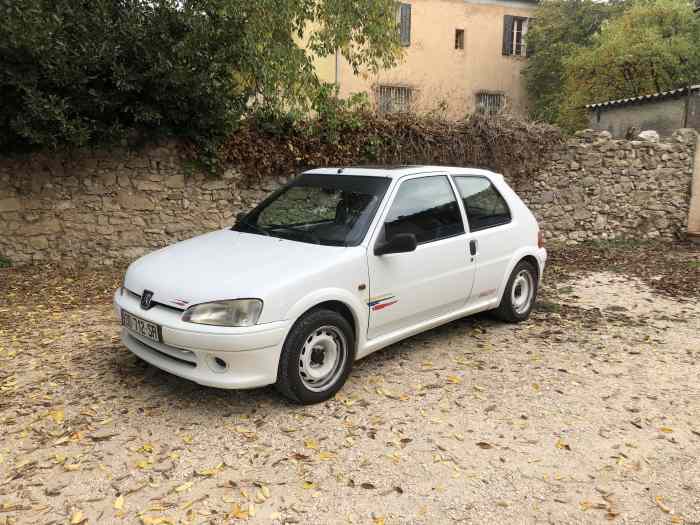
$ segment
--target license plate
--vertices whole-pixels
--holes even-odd
[[[135,316],[123,310],[122,309],[121,316],[122,325],[131,331],[141,336],[157,342],[161,342],[161,333],[160,326],[150,322],[146,321]]]

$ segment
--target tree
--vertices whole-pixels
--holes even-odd
[[[640,0],[633,4],[620,16],[605,23],[594,37],[590,46],[581,49],[565,60],[566,83],[564,92],[565,100],[561,122],[571,130],[586,122],[584,104],[606,100],[630,97],[683,87],[700,80],[700,17],[693,13],[694,5],[690,0]]]
[[[393,66],[399,55],[395,0],[88,0],[0,0],[0,152],[37,148],[110,144],[138,138],[152,139],[164,135],[191,138],[210,158],[215,156],[220,143],[234,128],[251,101],[288,106],[307,105],[320,86],[313,67],[313,56],[325,56],[339,49],[355,69]]]
[[[539,5],[535,14],[535,19],[526,36],[528,48],[535,50],[524,69],[525,82],[532,101],[532,118],[553,123],[558,123],[560,109],[564,100],[565,72],[565,61],[580,49],[591,44],[593,37],[605,21],[620,13],[624,4],[620,1],[608,2],[600,2],[592,0],[544,0]]]

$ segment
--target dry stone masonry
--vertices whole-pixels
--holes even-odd
[[[211,230],[231,226],[238,211],[246,210],[289,179],[287,173],[275,179],[258,180],[254,177],[244,177],[233,166],[216,178],[192,170],[180,158],[176,143],[139,151],[82,152],[71,156],[39,154],[21,158],[0,159],[0,255],[19,265],[47,261],[89,265],[106,265],[129,260],[160,247]],[[509,181],[534,210],[549,239],[572,243],[590,239],[639,238],[676,238],[686,231],[696,136],[693,130],[679,130],[666,142],[612,140],[608,132],[587,131],[580,133],[550,153],[537,173]]]
[[[686,129],[675,132],[666,142],[659,142],[658,135],[643,135],[647,140],[613,140],[609,132],[588,130],[580,132],[551,154],[540,170],[531,177],[523,177],[522,182],[514,184],[518,192],[536,214],[548,238],[569,243],[591,240],[629,238],[636,239],[671,239],[682,238],[686,235],[697,134],[694,130]]]

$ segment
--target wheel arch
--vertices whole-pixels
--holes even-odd
[[[541,275],[541,270],[539,262],[537,258],[533,254],[529,254],[519,259],[513,267],[515,267],[520,261],[525,261],[531,264],[535,269],[537,273],[537,278],[539,282]]]
[[[537,273],[538,287],[543,268],[541,262],[537,256],[537,252],[533,249],[523,248],[515,253],[510,262],[504,275],[503,280],[499,287],[498,296],[498,302],[496,306],[497,308],[502,301],[503,295],[509,279],[515,267],[523,260],[527,261],[535,267]]]
[[[328,309],[336,312],[343,316],[349,323],[352,327],[355,338],[355,352],[363,345],[364,337],[368,320],[367,308],[362,308],[363,304],[359,298],[344,290],[327,290],[317,292],[305,298],[298,302],[291,308],[287,318],[292,320],[289,330],[305,315],[312,311],[320,309]]]

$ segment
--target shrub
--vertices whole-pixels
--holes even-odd
[[[209,153],[214,150],[218,139],[228,134],[244,107],[245,98],[233,75],[240,53],[237,41],[242,31],[237,19],[189,8],[177,9],[175,1],[149,2],[138,0],[92,0],[86,3],[67,0],[16,0],[3,6],[0,39],[0,90],[3,94],[3,103],[0,107],[0,149],[4,151],[101,144],[157,138],[162,135],[175,135],[191,139]]]
[[[293,120],[286,114],[279,124],[266,113],[261,124],[259,115],[252,116],[226,142],[223,148],[223,158],[242,169],[244,174],[251,177],[273,177],[293,174],[305,168],[379,163],[386,164],[431,164],[484,167],[493,169],[511,177],[526,175],[539,167],[542,158],[563,139],[559,128],[544,124],[527,122],[507,115],[491,116],[476,114],[456,123],[430,115],[423,116],[408,114],[379,115],[366,111],[361,103],[358,107],[343,107],[325,114],[321,111],[313,118]]]
[[[339,48],[353,68],[375,69],[393,65],[397,59],[398,42],[394,0],[363,0],[354,2],[278,0],[44,0],[4,0],[0,1],[0,152],[12,152],[33,149],[101,145],[157,140],[162,136],[183,137],[195,145],[200,157],[211,162],[217,157],[219,145],[236,127],[249,103],[255,102],[278,108],[306,107],[320,85],[313,66],[314,58],[332,54]]]

